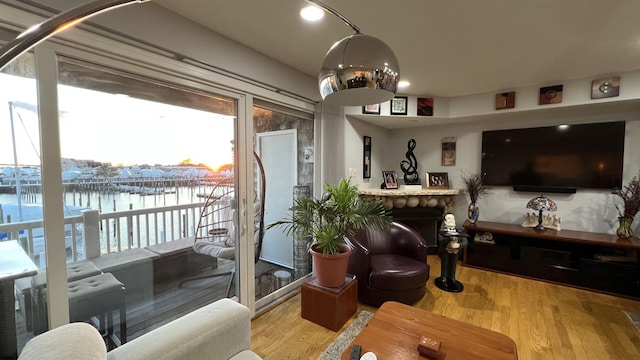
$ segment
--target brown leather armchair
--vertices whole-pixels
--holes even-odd
[[[424,296],[430,268],[427,262],[427,245],[421,235],[411,228],[398,222],[392,222],[387,229],[362,229],[347,238],[347,242],[353,250],[349,260],[348,272],[356,276],[358,283],[358,297],[361,302],[379,306],[386,301],[396,301],[410,305],[416,302]]]

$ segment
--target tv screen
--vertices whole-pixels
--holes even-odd
[[[528,188],[532,191],[536,187],[611,189],[619,189],[622,185],[625,130],[625,122],[616,122],[585,124],[491,131],[483,131],[482,136],[482,161],[481,166],[486,185],[501,185]]]

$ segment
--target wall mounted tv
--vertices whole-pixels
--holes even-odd
[[[619,189],[622,184],[625,131],[625,121],[617,122],[599,123],[488,131],[482,132],[482,160],[481,167],[486,185],[503,186],[513,186],[515,191],[550,192],[575,192],[577,188],[604,189]]]

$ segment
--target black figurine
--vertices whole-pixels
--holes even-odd
[[[413,152],[416,146],[416,142],[414,139],[410,139],[408,143],[408,150],[406,153],[406,158],[410,161],[404,160],[401,161],[400,164],[401,169],[404,174],[404,180],[405,184],[410,185],[420,185],[420,180],[418,172],[418,167],[417,160]]]
[[[439,255],[441,259],[441,276],[435,279],[435,285],[442,290],[449,292],[462,292],[464,285],[455,279],[456,267],[460,250],[468,245],[468,239],[469,235],[457,230],[455,223],[455,218],[453,214],[446,214],[444,217],[443,226],[438,235],[439,251]]]

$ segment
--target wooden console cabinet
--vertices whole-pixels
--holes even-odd
[[[475,224],[465,223],[463,228],[470,236],[468,247],[464,249],[463,265],[533,278],[633,298],[640,298],[640,238],[634,237],[628,240],[620,239],[615,235],[567,230],[556,231],[548,229],[540,231],[514,224],[479,221]],[[475,240],[477,234],[491,233],[494,244]]]

